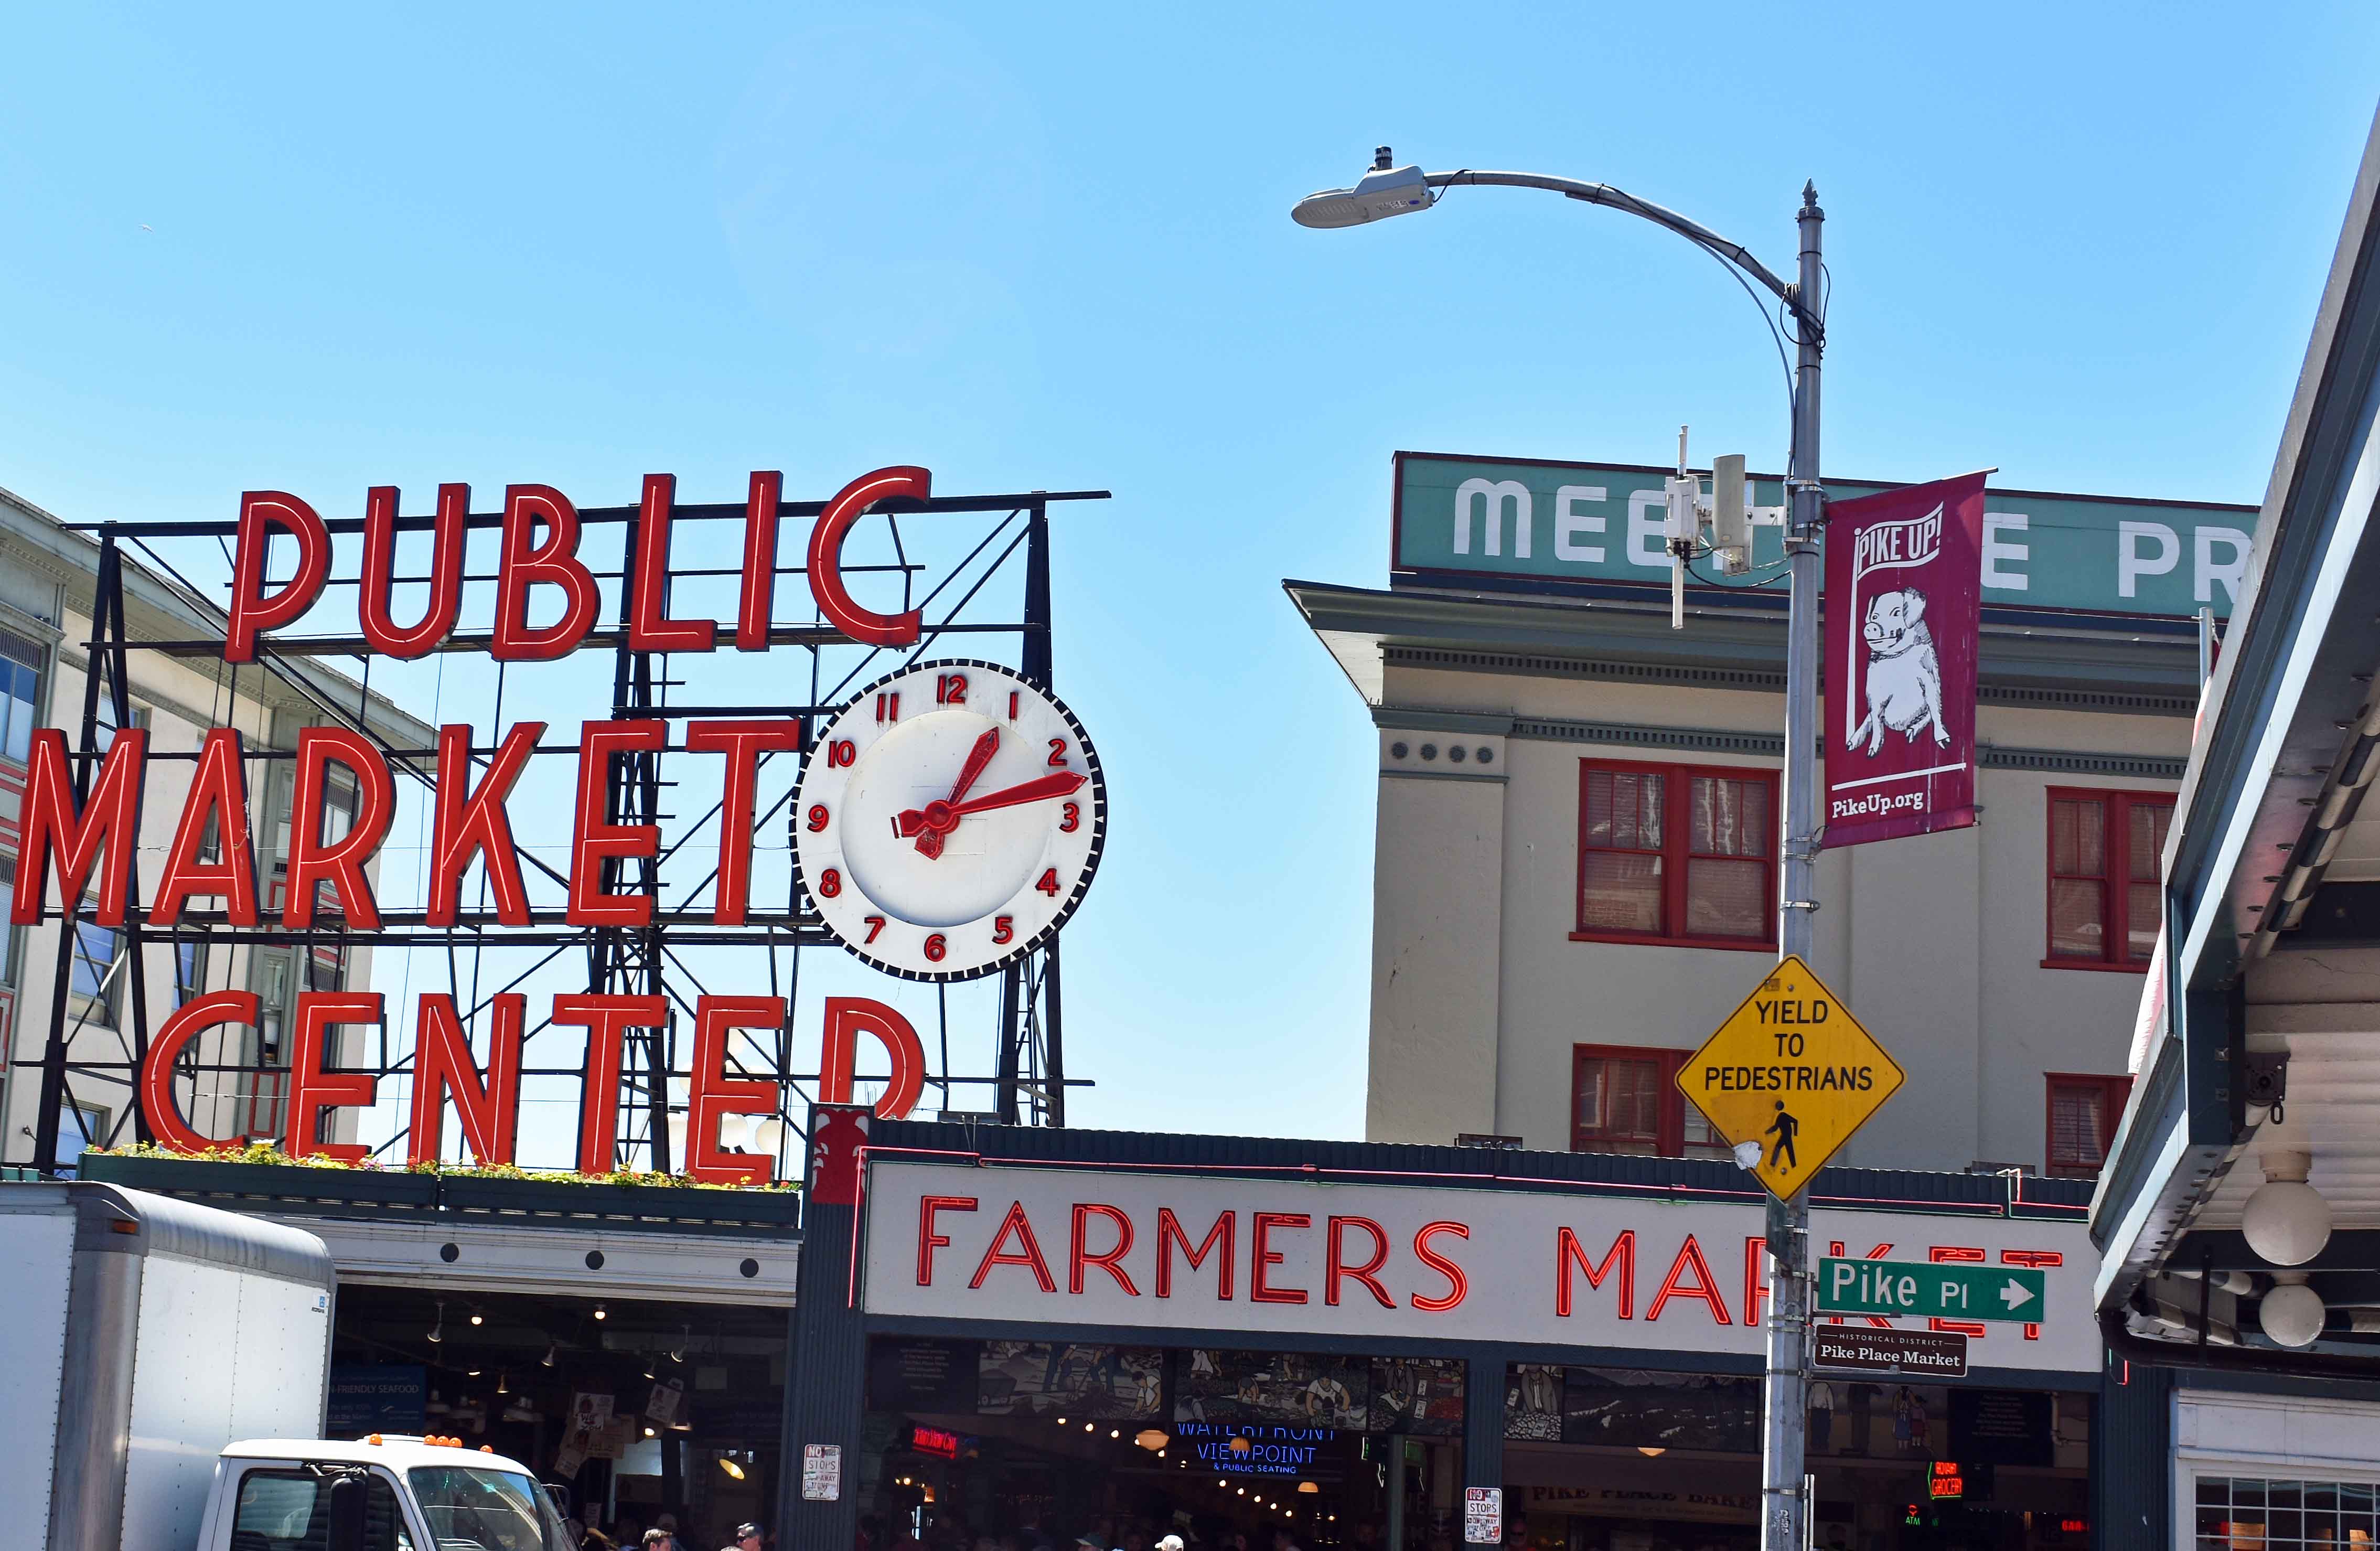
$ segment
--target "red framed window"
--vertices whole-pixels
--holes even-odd
[[[1678,1090],[1673,1078],[1690,1051],[1656,1048],[1577,1045],[1573,1060],[1573,1118],[1572,1151],[1670,1157],[1729,1157],[1729,1148]]]
[[[2048,791],[2048,881],[2046,966],[2144,971],[2153,954],[2161,919],[2160,865],[2175,802],[2171,794],[2051,787]]]
[[[2047,1074],[2046,1172],[2054,1177],[2095,1178],[2105,1164],[2133,1080],[2129,1076],[2051,1073]]]
[[[1656,942],[1760,950],[1775,942],[1777,776],[1773,770],[1582,759],[1580,770],[1580,850],[1575,939]]]

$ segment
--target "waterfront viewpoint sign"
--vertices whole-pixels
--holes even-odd
[[[1673,471],[1658,467],[1398,452],[1390,570],[1399,576],[1487,577],[1669,587],[1671,563],[1665,548],[1664,479]],[[1987,488],[1981,537],[1981,597],[1984,606],[2181,616],[2210,606],[2217,617],[2228,616],[2243,581],[2257,513],[2252,506],[2161,502]],[[1782,571],[1758,569],[1782,558],[1779,529],[1755,529],[1753,574],[1725,580],[1706,564],[1689,586],[1740,588],[1774,580]],[[1829,479],[1828,495],[1840,501],[1882,492],[1890,485]],[[1752,477],[1752,503],[1782,504],[1782,482],[1774,475]]]

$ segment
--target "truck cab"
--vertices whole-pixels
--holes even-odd
[[[234,1443],[220,1453],[196,1551],[577,1551],[552,1498],[527,1467],[506,1457],[421,1437],[376,1435],[354,1443],[269,1438]]]

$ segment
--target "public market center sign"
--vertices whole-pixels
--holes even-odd
[[[1645,466],[1528,460],[1401,452],[1396,454],[1391,573],[1442,582],[1468,576],[1668,588],[1671,563],[1665,548],[1664,479],[1674,470]],[[2181,617],[2210,606],[2217,617],[2228,616],[2245,575],[2257,508],[2232,504],[2160,502],[1987,488],[1981,548],[1983,605]],[[1721,579],[1713,566],[1700,566],[1689,586],[1741,588],[1775,580],[1781,572],[1759,568],[1783,559],[1779,528],[1754,529],[1754,572],[1744,577]],[[1878,493],[1893,485],[1828,479],[1827,494],[1837,500]],[[1757,505],[1783,503],[1781,479],[1754,475],[1750,500]]]

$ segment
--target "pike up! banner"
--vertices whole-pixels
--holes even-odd
[[[1979,472],[1828,505],[1825,539],[1825,718],[1824,845],[1841,846],[1969,826],[1974,822],[1975,711],[1985,473]]]

